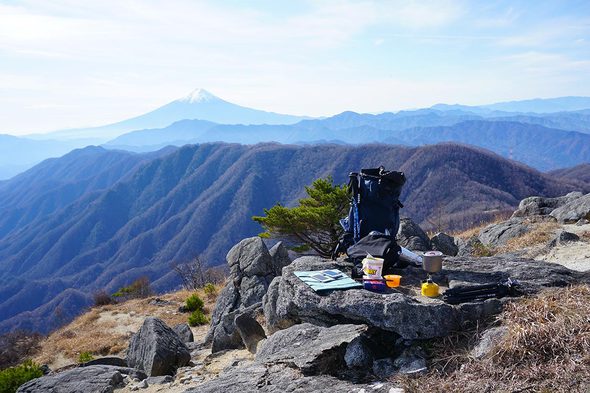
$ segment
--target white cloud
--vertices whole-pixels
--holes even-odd
[[[399,0],[388,2],[379,2],[380,15],[396,25],[412,29],[438,28],[448,26],[464,15],[465,9],[462,2],[450,0],[425,0],[421,1],[409,0]]]
[[[4,3],[0,1],[0,130],[49,130],[65,126],[100,125],[142,113],[186,94],[196,87],[203,87],[224,98],[242,105],[280,112],[315,115],[328,115],[348,109],[371,112],[421,106],[443,101],[470,102],[489,102],[510,95],[511,82],[538,92],[534,78],[565,71],[581,80],[579,90],[588,85],[588,77],[581,76],[587,65],[583,56],[564,55],[560,48],[564,38],[582,54],[589,29],[581,22],[573,24],[564,19],[550,28],[540,25],[514,27],[511,22],[520,16],[519,9],[498,11],[495,3],[480,16],[473,3],[459,0],[410,1],[322,0],[295,3],[294,11],[277,12],[278,2],[263,6],[242,2],[127,0],[80,1],[74,0],[28,0]],[[429,62],[430,49],[445,50],[440,66]],[[550,49],[539,48],[548,42],[554,46]],[[553,53],[562,54],[562,58],[547,56]],[[472,27],[488,29],[484,33]]]

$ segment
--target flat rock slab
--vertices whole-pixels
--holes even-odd
[[[364,324],[396,333],[405,339],[425,339],[445,336],[455,330],[462,328],[465,322],[472,322],[501,311],[504,299],[490,299],[483,302],[464,303],[454,306],[443,302],[441,298],[431,299],[419,295],[420,282],[426,275],[420,268],[409,267],[398,270],[402,277],[402,286],[385,294],[374,293],[361,289],[354,289],[321,294],[316,293],[292,273],[297,270],[320,270],[334,268],[349,271],[351,265],[344,262],[330,261],[317,257],[301,257],[283,269],[283,276],[275,279],[263,301],[266,320],[272,330],[274,325],[284,328],[298,323],[307,322],[322,326],[332,326],[340,324]],[[563,286],[581,282],[590,282],[590,273],[575,272],[557,264],[525,259],[456,257],[444,259],[443,271],[433,276],[436,282],[444,286],[468,283],[496,283],[511,278],[521,281],[523,292],[532,293],[543,287]]]
[[[344,358],[347,344],[357,338],[368,329],[366,325],[354,325],[348,324],[338,325],[328,328],[316,326],[308,323],[303,323],[275,333],[262,343],[256,355],[256,362],[272,364],[284,364],[298,368],[305,374],[329,373],[344,365]]]
[[[312,376],[304,376],[298,370],[282,365],[269,366],[256,363],[247,367],[232,369],[223,373],[217,378],[187,390],[186,393],[216,393],[220,392],[229,393],[259,392],[270,393],[282,393],[286,392],[301,393],[332,393],[336,392],[373,393],[389,393],[397,390],[395,385],[387,382],[382,382],[371,384],[357,384],[326,375]]]
[[[64,393],[78,393],[82,392],[105,393],[112,393],[114,389],[123,385],[123,375],[132,375],[134,370],[119,367],[99,365],[80,367],[52,375],[39,378],[30,381],[22,385],[17,391],[19,393],[37,393],[41,392]]]

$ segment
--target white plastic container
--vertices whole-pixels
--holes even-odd
[[[368,278],[375,279],[382,279],[382,273],[384,260],[382,258],[378,258],[370,256],[365,257],[362,262],[362,267],[364,275]]]

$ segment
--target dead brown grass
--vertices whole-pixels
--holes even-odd
[[[491,220],[483,221],[474,225],[468,229],[456,232],[452,232],[450,235],[466,240],[474,236],[478,236],[480,231],[484,228],[488,226],[493,224],[497,224],[508,219],[511,213],[502,212],[495,215]]]
[[[436,355],[432,361],[431,370],[427,375],[416,378],[401,378],[400,380],[407,392],[584,392],[590,391],[590,285],[581,285],[568,288],[559,288],[548,290],[536,296],[509,304],[497,321],[508,328],[508,333],[494,349],[488,358],[476,360],[468,355],[477,333],[457,335],[433,346],[433,351]]]
[[[556,231],[561,226],[555,222],[543,222],[534,225],[534,228],[530,231],[519,237],[511,239],[503,246],[498,249],[498,252],[506,253],[521,250],[530,247],[547,244],[555,235]]]
[[[92,308],[69,324],[52,333],[41,344],[41,348],[34,360],[42,364],[51,364],[57,360],[75,362],[81,352],[88,352],[96,356],[112,355],[119,354],[127,348],[131,335],[138,330],[146,316],[156,316],[171,326],[181,323],[187,322],[188,314],[178,312],[178,307],[184,303],[187,297],[191,295],[193,291],[182,290],[177,292],[157,296],[161,299],[172,302],[170,305],[160,306],[148,304],[157,297],[155,296],[142,299],[132,299],[123,303],[107,305]],[[205,310],[208,314],[214,308],[215,298],[207,297],[202,290],[195,291],[205,302]]]

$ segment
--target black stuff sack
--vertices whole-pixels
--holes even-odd
[[[371,232],[356,243],[347,249],[348,258],[354,261],[355,266],[353,270],[353,275],[356,279],[362,277],[362,260],[369,255],[384,259],[383,270],[383,275],[390,274],[394,268],[403,268],[407,266],[406,262],[400,260],[399,256],[401,249],[395,241],[395,237],[377,232]]]

